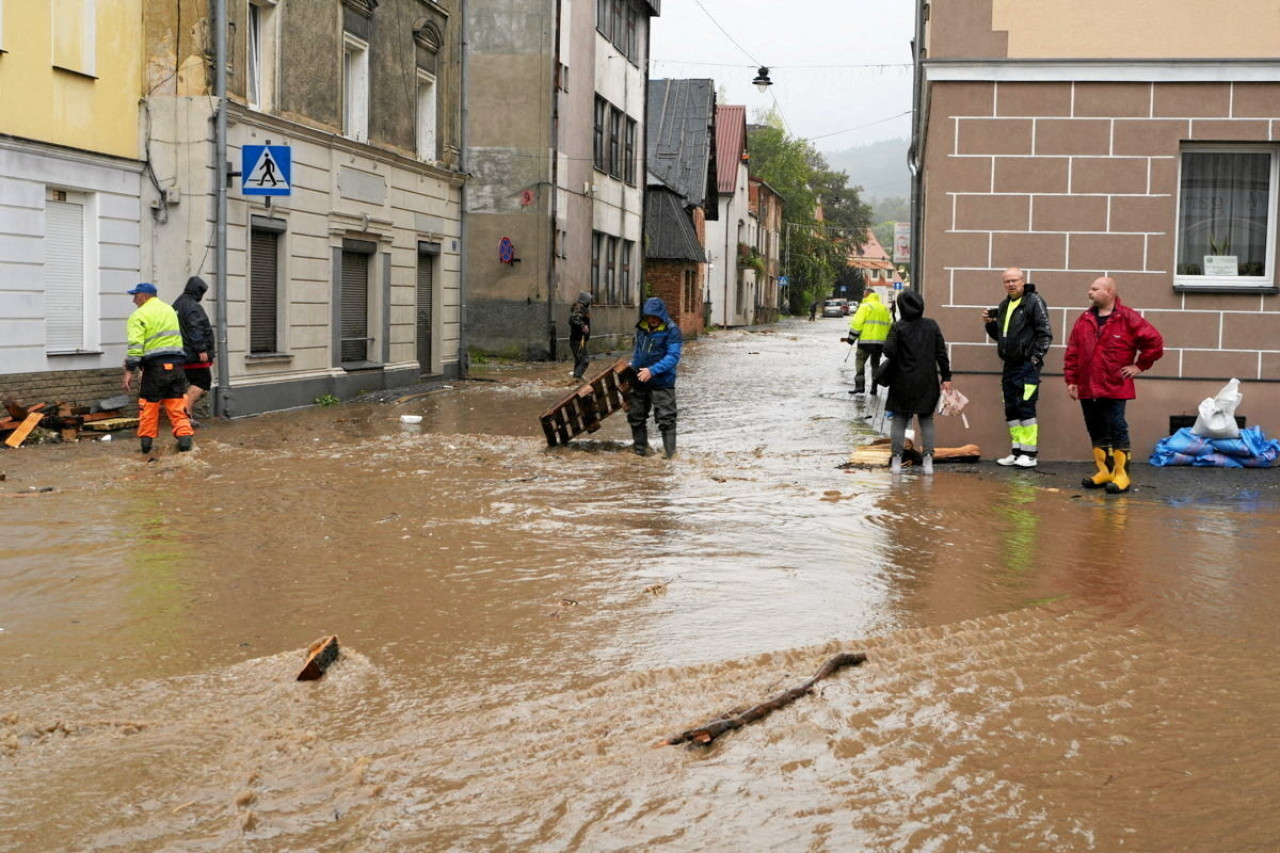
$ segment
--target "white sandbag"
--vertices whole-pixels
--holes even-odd
[[[1213,397],[1207,398],[1199,404],[1197,420],[1192,428],[1194,434],[1202,437],[1214,439],[1234,439],[1239,437],[1240,431],[1235,419],[1235,411],[1242,399],[1242,395],[1239,391],[1239,379],[1233,378]]]

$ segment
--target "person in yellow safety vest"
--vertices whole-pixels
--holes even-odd
[[[865,369],[867,361],[871,361],[873,374],[880,364],[884,347],[892,322],[890,311],[880,300],[878,295],[868,287],[850,322],[850,332],[846,342],[857,346],[856,373],[854,395],[865,394]],[[872,396],[877,389],[873,379]]]
[[[139,368],[142,373],[139,390],[139,424],[137,432],[142,453],[151,453],[153,440],[158,436],[160,410],[162,405],[168,418],[180,452],[191,450],[193,431],[185,410],[185,395],[188,385],[184,370],[185,359],[179,321],[173,308],[159,299],[155,285],[142,282],[129,291],[136,308],[127,320],[127,354],[124,366],[123,386],[126,393],[131,393],[134,374]]]

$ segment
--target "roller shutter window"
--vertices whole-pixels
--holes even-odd
[[[344,250],[342,254],[341,333],[341,356],[343,364],[367,361],[369,340],[368,323],[368,309],[369,295],[368,284],[370,255],[361,251]]]
[[[249,327],[251,353],[279,353],[278,330],[278,255],[279,233],[254,228],[251,237]]]
[[[46,259],[44,272],[45,282],[46,348],[48,352],[74,352],[84,349],[85,313],[84,288],[84,208],[82,204],[51,199],[46,201]]]
[[[421,373],[429,373],[432,369],[432,311],[433,289],[433,255],[418,254],[417,281],[416,346],[417,359]]]

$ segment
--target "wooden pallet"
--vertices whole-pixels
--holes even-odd
[[[614,412],[629,408],[631,384],[633,373],[625,357],[589,379],[581,386],[542,415],[540,421],[549,446],[554,447],[560,444],[567,444],[570,439],[585,432],[596,432],[600,427],[600,422]]]

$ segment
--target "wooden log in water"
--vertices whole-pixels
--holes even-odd
[[[859,666],[868,659],[863,653],[841,653],[828,660],[813,677],[802,684],[740,713],[723,716],[697,728],[690,729],[658,742],[655,747],[685,743],[706,745],[722,734],[740,728],[790,704],[810,691],[817,682],[826,678],[845,666]]]
[[[297,676],[297,680],[302,681],[319,679],[334,661],[338,659],[340,653],[338,639],[335,634],[318,639],[309,646],[307,659],[303,668]]]

